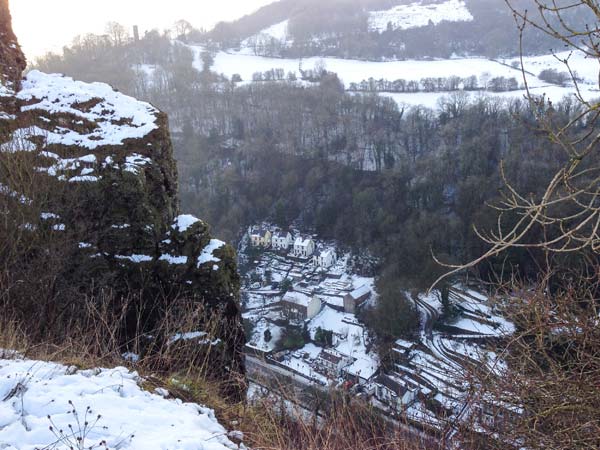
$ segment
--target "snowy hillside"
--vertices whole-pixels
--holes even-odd
[[[379,11],[373,11],[369,13],[369,29],[372,31],[385,32],[390,26],[392,30],[416,28],[426,26],[431,22],[437,24],[443,21],[458,22],[463,22],[472,21],[473,17],[469,11],[463,0],[447,0],[438,4],[424,4],[420,1],[405,5],[399,5],[387,10]]]
[[[138,383],[142,381],[136,374],[123,368],[109,369],[78,370],[58,364],[20,359],[12,360],[0,359],[0,448],[10,450],[54,449],[71,448],[87,448],[133,450],[174,449],[187,450],[230,450],[239,448],[227,438],[228,433],[217,421],[212,410],[197,405],[166,398],[169,393],[161,389],[151,393],[143,390]]]
[[[260,39],[274,39],[278,41],[284,42],[288,40],[289,38],[288,28],[289,24],[289,19],[281,22],[264,29],[255,35],[244,41],[242,46],[249,45],[253,40]]]
[[[450,77],[454,76],[465,78],[475,76],[481,86],[496,77],[514,78],[521,88],[514,91],[489,94],[505,98],[523,98],[526,93],[523,86],[523,77],[518,65],[510,66],[519,60],[498,61],[482,58],[463,58],[422,61],[418,60],[390,61],[385,62],[365,61],[327,57],[323,58],[286,59],[264,57],[240,53],[218,52],[212,70],[230,77],[234,74],[239,74],[245,82],[251,82],[253,74],[280,68],[287,74],[291,72],[300,79],[300,70],[307,70],[323,64],[327,71],[336,73],[348,89],[352,83],[359,83],[364,80],[373,79],[419,81],[425,78]],[[567,69],[558,59],[551,55],[524,58],[525,69],[531,73],[527,78],[528,85],[536,95],[546,94],[554,101],[559,101],[565,96],[572,95],[576,90],[571,86],[559,86],[540,80],[537,76],[542,70],[553,68],[563,72]],[[580,54],[573,54],[570,58],[571,68],[582,77],[581,93],[587,100],[600,96],[594,81],[597,77],[597,64]],[[411,105],[422,105],[434,108],[441,97],[449,93],[447,92],[386,93],[381,93],[399,102]],[[203,62],[200,57],[203,47],[192,47],[196,55],[195,65],[201,71]],[[569,55],[563,52],[556,55],[560,59],[564,59]]]

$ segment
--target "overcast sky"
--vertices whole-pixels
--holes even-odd
[[[273,2],[275,0],[9,0],[13,17],[15,31],[28,58],[33,58],[51,50],[59,50],[66,44],[70,43],[74,36],[90,32],[95,33],[103,32],[107,21],[116,21],[131,27],[135,24],[139,25],[141,33],[145,30],[156,28],[162,29],[169,28],[177,20],[184,18],[197,27],[210,28],[220,20],[232,20],[254,11],[260,7]]]

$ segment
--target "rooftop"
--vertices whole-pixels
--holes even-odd
[[[336,364],[340,363],[343,359],[343,355],[334,350],[328,349],[323,349],[319,355],[319,358],[325,360],[334,364]]]
[[[369,285],[365,284],[351,292],[350,295],[355,299],[361,298],[362,297],[371,293],[371,288]]]
[[[284,302],[298,305],[308,307],[308,306],[312,299],[313,298],[301,292],[293,291],[289,291],[283,296],[282,301]]]

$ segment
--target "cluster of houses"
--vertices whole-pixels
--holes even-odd
[[[312,258],[314,265],[326,269],[332,267],[337,261],[337,256],[334,250],[330,248],[317,249],[317,244],[311,236],[305,236],[301,234],[294,235],[289,231],[283,230],[278,228],[272,229],[266,226],[249,227],[248,234],[251,245],[254,247],[267,249],[270,248],[274,250],[289,253],[290,256],[303,259],[307,259]]]
[[[370,299],[372,295],[372,291],[370,285],[364,285],[340,297],[333,298],[330,296],[324,296],[317,294],[309,294],[302,291],[292,290],[285,293],[280,302],[282,316],[292,322],[302,322],[312,319],[317,316],[325,304],[338,311],[350,314],[355,314],[358,307]],[[335,302],[332,300],[340,300]]]
[[[283,320],[292,326],[305,325],[323,312],[333,310],[343,315],[341,322],[345,325],[328,328],[327,324],[321,326],[332,333],[330,345],[311,356],[300,348],[295,356],[286,351],[274,353],[270,350],[261,354],[274,364],[280,364],[289,370],[305,370],[298,367],[309,367],[313,371],[330,380],[346,380],[349,386],[360,386],[367,394],[395,412],[401,412],[418,399],[429,394],[427,387],[412,382],[400,373],[383,374],[370,360],[354,353],[350,356],[344,353],[355,334],[348,334],[348,328],[360,327],[355,315],[361,306],[370,300],[374,294],[371,282],[354,282],[343,276],[344,270],[337,271],[338,261],[335,248],[319,244],[313,236],[265,225],[249,227],[248,232],[249,243],[252,247],[273,250],[273,261],[278,261],[274,267],[278,267],[281,278],[294,281],[292,287],[284,293],[271,289],[265,289],[265,295],[272,296],[269,304],[275,313],[268,320],[273,323]],[[393,346],[397,364],[410,364],[410,355],[415,343],[399,341]],[[252,351],[264,351],[251,346]],[[311,373],[299,372],[309,377]],[[260,295],[260,289],[252,294]],[[287,363],[285,358],[291,358]]]

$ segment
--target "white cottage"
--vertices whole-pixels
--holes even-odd
[[[294,242],[294,249],[293,251],[295,256],[300,257],[307,258],[313,255],[315,250],[315,242],[309,237],[303,238],[305,237],[298,236]]]
[[[273,233],[271,241],[273,248],[277,250],[288,250],[292,245],[294,241],[292,236],[290,232],[286,231],[277,231]]]
[[[313,261],[314,265],[322,268],[327,269],[331,267],[336,263],[337,259],[335,252],[331,249],[327,249],[320,252],[313,257]]]

